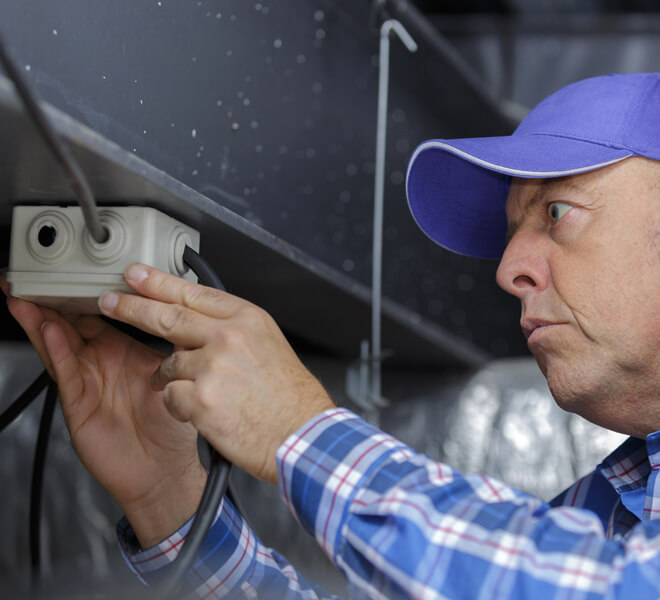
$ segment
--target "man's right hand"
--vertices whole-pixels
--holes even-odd
[[[191,425],[182,423],[173,418],[164,406],[162,392],[155,392],[150,385],[151,375],[160,365],[164,356],[116,330],[98,317],[61,314],[17,298],[8,297],[8,309],[25,331],[48,371],[57,382],[63,411],[74,447],[86,468],[113,497],[129,519],[142,546],[146,548],[160,541],[177,529],[195,513],[206,479],[206,474],[197,454],[197,432]],[[9,295],[9,286],[3,278],[2,290]]]

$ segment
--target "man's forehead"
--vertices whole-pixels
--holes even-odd
[[[550,196],[562,191],[569,192],[584,191],[584,186],[580,181],[581,174],[561,177],[537,179],[512,178],[509,192],[506,203],[506,208],[507,216],[510,220],[514,215],[519,213],[523,214],[540,203],[544,201]]]

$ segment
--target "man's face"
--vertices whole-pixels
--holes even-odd
[[[607,428],[642,437],[660,428],[660,163],[640,158],[631,158],[594,172],[556,179],[513,179],[506,206],[510,239],[498,269],[497,280],[500,287],[522,300],[521,324],[530,349],[547,379],[554,397],[561,406]]]

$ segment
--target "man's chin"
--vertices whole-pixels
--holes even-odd
[[[565,411],[580,414],[583,412],[585,403],[588,403],[588,399],[591,395],[588,390],[588,382],[580,378],[577,373],[572,373],[566,369],[558,368],[551,363],[545,362],[542,366],[539,362],[539,367],[546,379],[550,391],[557,405]]]

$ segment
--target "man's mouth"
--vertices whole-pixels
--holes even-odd
[[[535,340],[541,335],[554,326],[561,325],[562,323],[539,318],[534,318],[526,317],[521,322],[521,327],[526,339],[527,339],[528,345]]]

